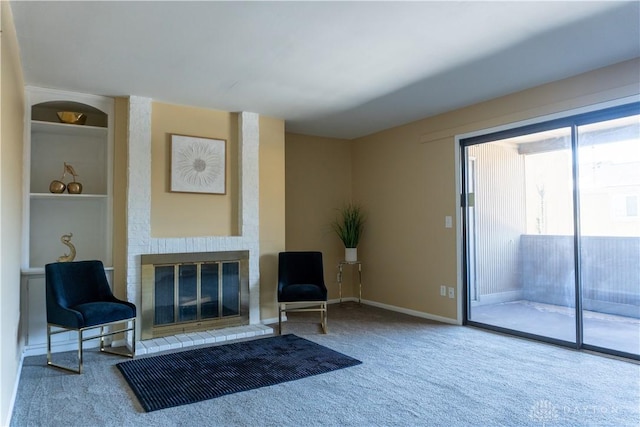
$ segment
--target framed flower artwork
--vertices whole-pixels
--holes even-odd
[[[212,194],[226,194],[226,140],[171,134],[171,192],[205,193]]]

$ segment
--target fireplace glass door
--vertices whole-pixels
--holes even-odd
[[[155,305],[154,326],[158,326],[240,315],[240,261],[226,262],[197,263],[155,266]]]

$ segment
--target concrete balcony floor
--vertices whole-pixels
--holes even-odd
[[[575,320],[575,312],[573,308],[521,300],[503,303],[473,306],[469,317],[471,321],[553,338],[571,342],[575,342],[576,331]],[[640,354],[640,319],[631,317],[620,316],[588,311],[583,311],[583,343],[636,355]]]

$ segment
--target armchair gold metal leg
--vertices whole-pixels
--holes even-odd
[[[100,340],[100,344],[99,348],[101,352],[104,352],[104,326],[101,326],[100,329],[100,337],[99,342]]]
[[[78,361],[79,359],[78,373],[81,374],[83,369],[83,331],[81,328],[78,332]]]
[[[50,324],[47,324],[47,365],[53,367],[74,373],[81,374],[83,365],[82,362],[82,330],[78,330],[78,341],[79,339],[78,358],[79,360],[77,369],[72,368],[54,363],[52,360],[51,345],[51,336],[58,333],[67,332],[66,330],[62,331],[57,331],[52,333]]]
[[[321,317],[321,323],[322,329],[324,334],[328,334],[327,317],[327,304],[323,302],[322,306]]]
[[[51,327],[48,323],[47,326],[47,365],[51,365],[52,358],[51,351]]]
[[[136,321],[137,320],[133,319],[132,338],[132,345],[131,350],[132,348],[132,359],[135,355],[136,351]]]
[[[81,374],[83,370],[83,345],[84,341],[98,338],[100,340],[99,347],[100,351],[106,353],[133,358],[135,355],[135,318],[122,321],[117,321],[95,327],[83,328],[77,330],[73,329],[68,329],[57,325],[47,324],[47,365],[74,373]],[[52,362],[51,341],[51,336],[60,333],[70,332],[76,330],[78,338],[78,349],[77,353],[78,361],[78,365],[77,369],[57,364]],[[104,337],[132,331],[132,345],[131,352],[124,352],[109,350],[104,344]],[[105,333],[104,328],[107,326],[123,323],[127,324],[130,320],[133,324],[130,328],[126,326],[122,329]],[[84,331],[100,327],[100,336],[91,336],[85,339],[83,336]],[[52,332],[52,325],[61,329]]]
[[[293,307],[291,308],[287,308],[286,303],[279,303],[279,309],[278,307],[279,317],[279,334],[282,335],[282,313],[295,312],[320,312],[320,323],[323,333],[328,334],[327,319],[327,302],[321,302],[313,301],[305,302],[301,301],[297,301],[289,304],[303,304],[303,307],[297,308]],[[309,308],[310,305],[313,308]]]
[[[105,334],[101,338],[101,345],[100,350],[101,352],[120,356],[134,358],[135,354],[135,318],[125,321],[125,323],[131,321],[132,323],[131,327],[125,326],[125,329]],[[132,343],[132,347],[130,352],[122,351],[118,351],[112,350],[104,346],[103,340],[105,336],[108,336],[123,332],[128,332],[132,330],[133,336]],[[103,332],[101,327],[101,336]]]

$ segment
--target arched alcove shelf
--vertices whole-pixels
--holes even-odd
[[[57,123],[68,126],[79,126],[71,124],[62,124],[57,114],[59,112],[76,112],[85,114],[87,118],[83,126],[108,128],[108,112],[103,111],[91,105],[80,102],[59,100],[47,101],[38,103],[31,106],[31,120],[38,122]]]
[[[54,262],[71,250],[61,242],[61,235],[73,234],[71,241],[77,251],[75,260],[100,259],[107,266],[112,266],[112,130],[114,102],[112,98],[29,87],[26,92],[28,102],[25,124],[25,165],[23,179],[25,191],[24,210],[23,270],[33,272],[44,268],[45,263]],[[58,116],[57,112],[75,112],[85,114],[87,118],[84,124],[63,123]],[[63,192],[53,192],[50,184],[55,181],[62,182],[65,188]],[[69,184],[75,181],[82,186],[81,193],[69,191]]]

